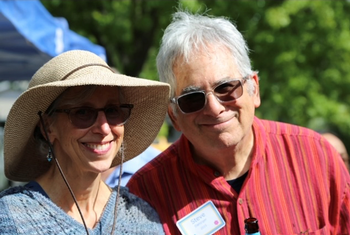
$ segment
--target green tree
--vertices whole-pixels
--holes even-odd
[[[123,0],[117,1],[109,0],[97,1],[93,0],[77,1],[55,0],[41,0],[52,15],[57,16],[65,17],[69,23],[71,29],[82,35],[87,37],[93,42],[105,47],[107,54],[107,59],[108,63],[122,73],[133,76],[139,76],[147,63],[148,59],[156,54],[155,46],[159,44],[159,40],[162,33],[161,29],[166,27],[169,22],[172,11],[172,7],[176,5],[176,1],[155,1]],[[157,80],[155,66],[151,66],[152,74],[148,73],[148,79]]]
[[[251,59],[255,69],[259,71],[262,103],[261,107],[257,109],[257,115],[263,118],[287,122],[308,127],[317,130],[332,131],[339,135],[350,150],[350,96],[349,92],[350,88],[350,17],[348,13],[350,9],[350,1],[296,1],[292,0],[278,1],[229,1],[219,0],[215,1],[203,0],[202,4],[211,9],[210,14],[227,16],[236,23],[238,28],[244,35],[251,50]]]
[[[91,0],[79,1],[51,0],[41,0],[53,15],[66,17],[72,29],[106,48],[109,64],[125,74],[158,80],[155,65],[155,58],[163,31],[171,19],[171,15],[181,3],[184,7],[196,12],[208,11],[208,14],[228,17],[235,23],[246,39],[251,50],[251,58],[254,70],[259,70],[262,105],[257,110],[258,117],[297,124],[317,130],[333,131],[343,139],[349,151],[350,148],[350,112],[349,108],[350,98],[349,92],[350,88],[350,17],[350,1],[344,1],[286,0],[282,1],[266,0],[237,0],[233,1],[223,0],[190,0],[186,1],[164,0],[107,0],[95,1]]]

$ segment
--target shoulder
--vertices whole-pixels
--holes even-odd
[[[323,138],[321,134],[313,130],[306,127],[296,125],[282,122],[266,120],[255,118],[254,123],[254,132],[256,136],[259,141],[264,143],[271,144],[275,147],[278,146],[290,146],[287,148],[307,149],[308,153],[315,152],[322,152],[328,154],[337,155],[330,144]]]
[[[49,213],[40,205],[47,203],[48,199],[42,195],[40,193],[28,190],[25,186],[17,186],[5,190],[0,193],[0,228],[1,234],[17,234],[17,229],[24,229],[27,231],[31,231],[28,226],[32,225],[33,223],[40,224],[45,213]]]
[[[297,125],[274,121],[262,120],[255,117],[254,124],[254,131],[258,145],[264,147],[257,147],[259,150],[269,154],[270,156],[275,155],[280,159],[284,158],[288,159],[288,163],[291,164],[295,161],[295,167],[301,167],[301,165],[306,164],[308,169],[315,167],[314,171],[320,171],[326,173],[332,174],[339,172],[346,173],[341,165],[343,165],[342,160],[337,152],[329,142],[319,133],[311,129]],[[289,160],[293,158],[293,161]]]
[[[133,174],[133,175],[129,181],[128,184],[134,180],[146,177],[154,177],[154,175],[158,175],[158,171],[162,170],[171,168],[174,164],[174,161],[177,161],[177,158],[174,156],[177,156],[177,154],[173,152],[177,150],[174,149],[176,148],[171,146],[169,148],[147,163],[141,168]]]
[[[118,199],[118,215],[117,220],[119,221],[120,231],[134,231],[138,230],[144,232],[144,234],[163,234],[163,229],[159,217],[157,213],[147,202],[133,194],[129,192],[128,188],[124,187],[120,187],[119,195]],[[113,193],[117,193],[117,187],[112,190],[116,192]],[[135,228],[138,227],[139,229]]]
[[[256,149],[258,152],[267,154],[271,156],[275,155],[279,159],[285,158],[290,159],[291,157],[295,160],[293,162],[305,162],[305,159],[308,159],[309,164],[317,166],[317,167],[325,170],[330,167],[334,167],[333,164],[339,164],[338,154],[328,142],[317,132],[308,128],[296,125],[280,122],[265,120],[261,120],[255,117],[254,124],[254,130],[256,145]],[[318,158],[318,162],[314,160]]]
[[[180,161],[184,151],[186,151],[188,143],[187,144],[188,140],[183,136],[181,136],[181,138],[172,144],[166,149],[163,151],[157,156],[146,164],[134,174],[132,178],[136,178],[141,177],[142,179],[145,175],[149,175],[150,177],[154,177],[155,174],[158,175],[160,170],[161,171],[168,171],[173,169],[176,168],[178,162]]]
[[[267,120],[255,118],[254,120],[254,124],[253,125],[255,130],[259,130],[259,131],[263,130],[267,133],[265,134],[275,135],[279,135],[284,136],[282,135],[293,136],[309,136],[313,138],[316,137],[318,140],[320,135],[315,131],[308,128],[293,124],[276,121]]]
[[[0,193],[0,208],[5,208],[12,213],[8,213],[15,217],[17,216],[24,216],[22,213],[32,216],[31,212],[32,213],[39,214],[43,207],[48,208],[48,207],[52,208],[54,204],[53,205],[52,201],[39,192],[30,189],[24,186],[15,186],[17,187],[12,187],[5,190]],[[0,210],[0,214],[3,212]]]
[[[16,187],[11,187],[0,192],[0,201],[3,202],[15,200],[18,200],[18,198],[33,197],[32,193],[25,188],[27,187],[21,186],[14,186]]]
[[[117,211],[122,210],[128,214],[135,214],[148,216],[155,217],[157,218],[158,216],[154,209],[145,201],[132,193],[131,193],[127,187],[120,187],[119,198],[118,207],[119,207]],[[117,190],[117,187],[112,190]]]
[[[253,126],[254,132],[257,139],[260,143],[267,144],[272,144],[275,146],[277,143],[284,146],[286,145],[296,147],[316,146],[324,148],[329,148],[328,143],[324,144],[324,138],[317,132],[313,130],[306,127],[296,125],[277,121],[263,120],[255,118]]]

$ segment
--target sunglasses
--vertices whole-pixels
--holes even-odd
[[[83,129],[91,127],[95,122],[98,116],[98,111],[103,111],[109,125],[116,126],[124,125],[126,123],[130,116],[133,105],[131,104],[124,104],[120,105],[111,105],[103,108],[97,109],[90,107],[79,107],[68,109],[57,109],[53,111],[56,112],[61,113],[63,112],[67,114],[72,124],[79,129]]]
[[[202,110],[205,106],[207,102],[207,95],[212,92],[221,103],[225,103],[233,101],[241,97],[243,93],[243,84],[247,81],[248,76],[245,77],[244,76],[242,81],[237,79],[228,81],[221,83],[215,87],[212,91],[207,92],[203,90],[190,92],[171,99],[171,102],[177,104],[182,113],[187,114],[196,112]]]

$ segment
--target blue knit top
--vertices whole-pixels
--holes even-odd
[[[7,189],[0,193],[0,235],[6,234],[10,235],[21,234],[31,235],[40,234],[46,235],[51,234],[59,235],[68,234],[85,235],[86,231],[83,225],[67,214],[55,204],[46,196],[39,191],[35,190],[26,186],[18,186]],[[156,234],[154,235],[164,234],[164,232],[157,213],[149,204],[129,192],[127,188],[121,186],[120,193],[120,197],[118,203],[118,207],[116,227],[114,234],[128,234],[132,235],[137,234],[141,235],[148,234]],[[114,188],[112,193],[98,222],[94,228],[89,230],[89,235],[104,235],[111,234],[114,217],[114,210],[117,192]]]

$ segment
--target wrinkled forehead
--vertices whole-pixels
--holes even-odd
[[[209,47],[208,50],[203,50],[193,55],[187,60],[183,57],[178,57],[175,61],[173,66],[173,70],[177,85],[176,91],[178,92],[186,87],[192,86],[199,87],[203,89],[214,87],[219,81],[237,78],[240,78],[241,76],[240,72],[237,67],[236,64],[232,58],[232,55],[228,49],[224,47]]]

